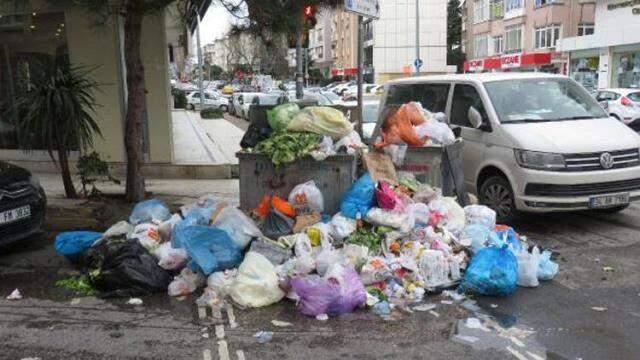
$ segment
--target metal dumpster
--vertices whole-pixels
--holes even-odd
[[[357,160],[355,156],[343,154],[331,156],[323,161],[317,161],[308,156],[275,170],[270,158],[266,155],[239,151],[236,155],[239,160],[240,204],[241,209],[248,211],[255,208],[264,195],[277,195],[286,199],[296,185],[313,180],[322,192],[324,197],[325,213],[333,214],[338,213],[342,196],[357,178]]]

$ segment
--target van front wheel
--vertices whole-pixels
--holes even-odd
[[[506,178],[496,175],[488,178],[481,184],[479,194],[479,202],[482,204],[487,206],[496,212],[498,223],[509,223],[517,217],[517,211],[515,206],[514,195],[510,185]]]

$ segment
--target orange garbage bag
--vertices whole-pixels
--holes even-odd
[[[253,210],[253,212],[263,218],[267,216],[269,212],[270,208],[271,196],[267,195],[265,195],[261,200],[257,207]]]
[[[273,208],[277,210],[283,214],[289,217],[294,218],[296,217],[296,211],[293,205],[287,201],[277,196],[273,196],[271,201]]]
[[[422,112],[417,103],[411,102],[403,105],[396,111],[391,113],[386,119],[382,129],[382,142],[375,143],[375,147],[379,149],[391,144],[405,143],[410,146],[423,146],[427,139],[418,136],[413,126],[417,126],[422,124],[426,121]]]

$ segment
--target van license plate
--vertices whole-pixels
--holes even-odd
[[[616,206],[621,205],[625,205],[629,203],[629,199],[630,197],[629,193],[622,193],[624,194],[608,195],[604,196],[592,197],[589,200],[589,208],[603,208]]]
[[[22,207],[2,212],[0,212],[0,225],[14,222],[23,219],[30,218],[31,214],[30,206],[27,205]]]

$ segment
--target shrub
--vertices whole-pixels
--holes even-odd
[[[200,112],[202,120],[203,119],[212,119],[223,118],[223,116],[224,112],[220,109],[216,108],[208,108],[206,109],[205,109]]]

